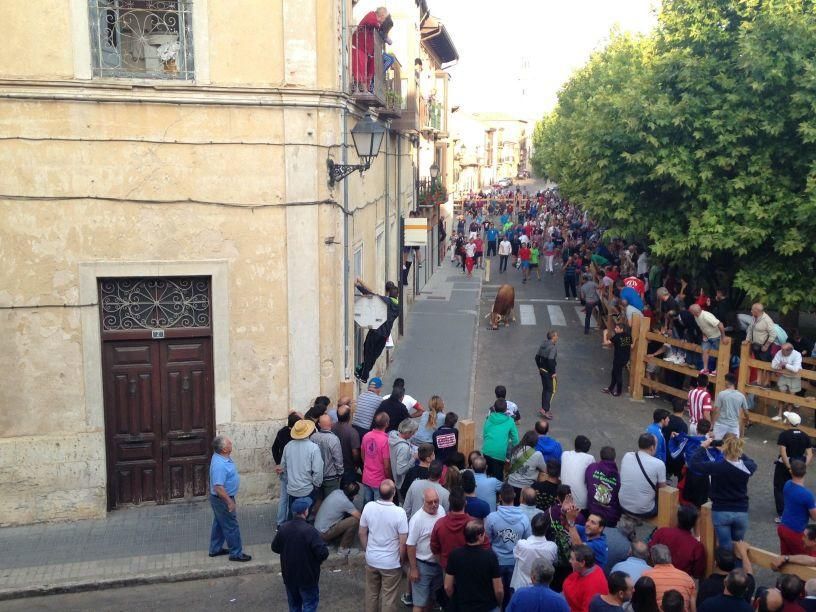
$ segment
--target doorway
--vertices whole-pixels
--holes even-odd
[[[210,279],[206,277],[130,278],[100,279],[99,286],[102,331],[102,359],[108,480],[108,509],[130,504],[153,503],[160,504],[206,496],[208,492],[208,467],[211,454],[210,443],[214,434],[214,400]]]

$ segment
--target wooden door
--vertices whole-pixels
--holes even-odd
[[[214,434],[212,355],[211,338],[180,338],[151,341],[110,341],[104,343],[105,399],[109,457],[109,509],[124,504],[157,503],[189,499],[206,495],[210,454],[210,442]]]
[[[208,472],[210,453],[210,442],[213,436],[212,399],[213,394],[212,377],[212,355],[210,338],[191,338],[161,341],[161,372],[163,441],[165,445],[164,474],[167,501],[186,499],[207,495]]]
[[[144,502],[161,502],[164,495],[160,380],[159,359],[159,343],[150,341],[121,341],[104,343],[103,348],[104,385],[108,458],[108,503],[109,509],[121,504],[138,504]]]

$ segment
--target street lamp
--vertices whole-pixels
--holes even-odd
[[[329,182],[332,186],[345,178],[357,169],[361,174],[370,167],[373,160],[378,154],[386,131],[380,124],[374,121],[369,114],[362,118],[351,131],[352,139],[358,156],[362,162],[361,164],[337,164],[330,158],[327,163],[329,172]]]
[[[435,163],[430,166],[429,170],[431,178],[434,180],[439,177],[440,170],[439,166]]]

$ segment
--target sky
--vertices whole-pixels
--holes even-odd
[[[506,112],[528,119],[538,119],[555,105],[557,92],[574,70],[582,66],[594,51],[603,47],[613,26],[628,32],[648,32],[656,24],[655,9],[657,0],[427,0],[431,14],[443,21],[460,56],[459,63],[451,69],[451,105],[461,105],[465,112]]]

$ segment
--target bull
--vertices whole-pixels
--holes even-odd
[[[515,294],[514,286],[508,284],[504,284],[500,287],[495,299],[492,311],[490,315],[491,329],[495,330],[498,329],[500,322],[504,322],[505,326],[509,325],[510,320],[515,322],[514,308]]]

